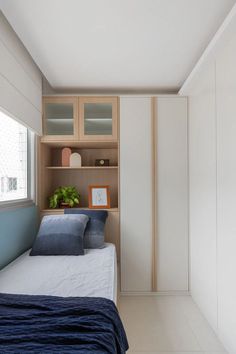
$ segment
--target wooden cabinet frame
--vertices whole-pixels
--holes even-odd
[[[38,198],[41,217],[45,215],[60,215],[64,213],[64,209],[48,209],[48,198],[55,189],[53,184],[57,179],[59,186],[62,179],[68,179],[67,183],[72,184],[75,179],[80,181],[81,185],[82,194],[88,193],[87,185],[96,183],[103,184],[108,184],[107,175],[109,175],[109,186],[113,192],[111,208],[107,209],[108,213],[108,218],[105,229],[105,238],[106,242],[111,242],[116,245],[117,255],[119,261],[120,249],[120,223],[119,200],[119,153],[118,130],[119,118],[118,97],[89,97],[67,96],[45,96],[43,99],[43,130],[45,133],[45,103],[73,103],[74,135],[43,135],[38,141]],[[86,136],[82,140],[81,127],[82,116],[79,108],[80,101],[87,102],[101,103],[112,102],[113,124],[112,136]],[[87,150],[86,155],[87,163],[79,169],[66,168],[64,169],[60,166],[53,166],[52,159],[53,153],[55,157],[55,149],[60,149],[65,146],[83,150]],[[98,157],[103,156],[103,152],[107,149],[111,151],[107,157],[113,161],[112,165],[105,168],[91,165],[88,162],[94,154],[94,162],[97,157],[94,151],[97,148],[99,152]],[[78,208],[88,209],[87,194],[83,201]],[[65,173],[64,177],[61,176]]]
[[[74,134],[72,135],[48,135],[44,134],[41,140],[43,142],[72,141],[78,141],[79,137],[78,126],[79,126],[78,121],[78,98],[76,97],[62,97],[46,96],[48,97],[43,97],[43,133],[47,132],[46,131],[46,119],[45,104],[48,103],[56,103],[60,104],[67,103],[72,103],[73,105],[73,128]]]
[[[117,115],[118,109],[118,98],[116,97],[79,97],[79,140],[82,141],[117,141],[118,137],[118,124],[117,119],[118,119]],[[87,103],[111,103],[112,105],[112,135],[85,135],[84,132],[84,104]]]

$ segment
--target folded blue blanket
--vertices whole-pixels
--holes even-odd
[[[124,354],[128,348],[127,338],[115,304],[110,300],[102,298],[82,297],[68,297],[24,295],[0,294],[0,353],[56,353],[60,354],[67,353],[79,353],[83,354],[94,353],[100,354],[104,353],[117,354]]]

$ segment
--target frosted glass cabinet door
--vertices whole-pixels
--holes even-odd
[[[96,141],[100,140],[111,141],[117,141],[117,97],[80,97],[79,101],[80,113],[79,111],[80,123],[80,139],[88,141],[92,140]]]
[[[49,140],[74,140],[78,136],[77,129],[78,116],[77,113],[77,103],[78,99],[73,97],[45,97],[43,101],[44,121],[43,119],[44,135],[44,139]]]

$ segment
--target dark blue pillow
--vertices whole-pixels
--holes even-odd
[[[83,255],[84,253],[83,241],[84,233],[87,223],[89,219],[87,215],[49,215],[43,217],[40,227],[39,231],[30,253],[31,256],[44,255]]]
[[[64,210],[65,215],[66,214],[80,214],[87,215],[89,218],[85,231],[84,240],[84,248],[86,249],[90,249],[103,248],[104,246],[104,242],[105,236],[104,234],[105,224],[108,214],[108,212],[103,210],[86,210],[73,208],[73,209],[68,208]]]

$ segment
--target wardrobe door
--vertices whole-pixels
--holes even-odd
[[[151,119],[151,97],[121,97],[120,102],[120,190],[121,246],[121,291],[151,291],[152,265],[152,164]]]
[[[158,291],[188,291],[188,161],[187,124],[187,99],[184,97],[159,97],[157,100],[157,120],[156,145],[157,149],[156,153],[157,159],[156,181],[157,201],[156,219],[157,231],[156,261],[157,287]]]

